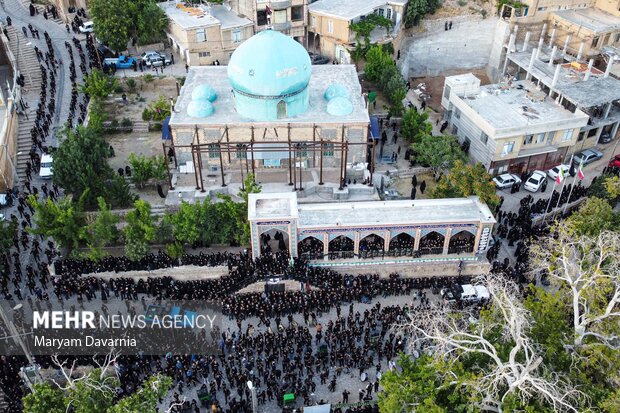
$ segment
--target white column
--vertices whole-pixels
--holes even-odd
[[[612,104],[610,101],[606,106],[604,115],[603,117],[604,119],[608,118]]]
[[[587,70],[584,77],[584,81],[586,81],[590,78],[591,72],[593,65],[594,60],[592,59],[590,59]]]
[[[613,64],[613,57],[609,56],[609,60],[607,64],[606,70],[604,76],[605,78],[609,77]]]
[[[567,52],[568,47],[570,43],[570,39],[571,37],[569,33],[566,37],[565,43],[563,49],[563,55],[565,56]]]
[[[559,78],[559,76],[561,68],[561,64],[557,64],[556,67],[554,75],[551,86],[552,91],[555,87]]]
[[[549,45],[550,47],[554,45],[555,38],[557,29],[554,26],[554,30],[553,28],[550,38],[550,42]]]
[[[541,37],[539,40],[538,46],[536,50],[536,59],[538,59],[544,43],[544,37]]]
[[[556,52],[557,52],[557,46],[554,45],[551,53],[550,58],[548,65],[550,67],[554,66],[553,65],[554,60]]]
[[[514,50],[516,50],[515,45],[516,36],[513,32],[510,36],[508,45],[507,52],[508,54],[512,52]]]
[[[527,33],[526,31],[525,39],[522,48],[522,52],[526,52],[528,48],[529,44],[530,36],[531,36],[531,32],[529,30]]]
[[[584,46],[585,48],[585,43],[583,40],[580,44],[579,51],[578,50],[577,60],[581,60],[583,54]]]
[[[532,75],[531,74],[533,68],[534,62],[536,58],[537,54],[537,49],[533,49],[532,52],[531,58],[528,67],[526,75],[526,80],[527,80],[531,79]]]

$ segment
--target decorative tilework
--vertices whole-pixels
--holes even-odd
[[[355,233],[339,233],[333,234],[335,233],[330,233],[329,236],[329,241],[331,241],[335,239],[340,236],[345,236],[349,238],[353,241],[355,240]]]
[[[411,237],[415,239],[416,237],[416,231],[415,229],[413,230],[394,230],[390,231],[390,239],[392,239],[403,233],[406,234],[410,235]]]
[[[397,260],[399,259],[390,259],[377,261],[367,260],[352,262],[343,262],[321,261],[311,262],[307,265],[318,267],[348,267],[355,266],[378,265],[395,264],[393,265],[412,263],[442,262],[459,261],[477,261],[476,257],[443,257],[441,258],[416,258]]]
[[[447,232],[447,228],[433,228],[431,229],[422,229],[421,232],[421,237],[423,237],[429,234],[429,233],[436,232],[440,234],[445,237],[445,236]]]
[[[359,236],[360,240],[361,240],[367,236],[370,235],[376,235],[381,238],[384,239],[384,234],[383,232],[375,231],[363,231],[359,233]]]

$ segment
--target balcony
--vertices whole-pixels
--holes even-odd
[[[292,6],[292,0],[281,0],[279,1],[273,1],[271,2],[271,6],[272,10],[276,11],[277,10],[284,10]]]

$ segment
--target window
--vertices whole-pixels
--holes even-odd
[[[392,9],[388,8],[386,11],[386,17],[389,19],[393,18],[392,17]]]
[[[571,129],[567,130],[565,130],[563,135],[562,138],[562,142],[568,141],[572,139],[573,134],[573,130]]]
[[[204,28],[199,28],[197,29],[196,30],[196,41],[199,42],[203,42],[207,40],[206,37],[206,33]]]
[[[544,11],[548,8],[546,7],[540,7],[539,6],[538,11]]]
[[[545,133],[540,133],[536,135],[536,144],[540,144],[544,142]]]
[[[241,42],[241,30],[239,29],[235,29],[231,31],[231,38],[232,42],[236,43]]]
[[[598,36],[593,38],[591,44],[593,48],[596,48],[598,45],[598,43],[600,39],[600,36],[599,38]]]
[[[376,11],[380,16],[384,16],[384,11],[381,7],[380,9],[377,9]]]
[[[503,148],[502,155],[506,155],[511,154],[514,148],[514,141],[504,144]]]
[[[556,132],[557,131],[552,131],[548,133],[547,140],[547,145],[551,145],[555,136]]]
[[[450,94],[451,90],[451,87],[448,85],[446,85],[444,89],[444,98],[449,99]]]
[[[262,26],[267,25],[267,14],[265,10],[261,10],[257,11],[257,24],[258,26]]]
[[[481,132],[481,136],[480,139],[483,144],[486,144],[488,141],[488,136],[485,132]]]
[[[334,28],[333,26],[333,22],[332,20],[328,20],[328,30],[327,28],[328,33],[333,33]]]
[[[461,111],[457,108],[456,107],[454,113],[456,118],[459,119],[460,119],[461,112],[459,112]]]
[[[274,16],[273,21],[275,24],[286,23],[287,21],[287,11],[285,10],[279,10],[274,12]]]
[[[294,21],[299,21],[304,19],[303,8],[303,6],[293,6],[291,9],[291,20]]]
[[[247,145],[237,144],[236,147],[236,159],[247,159]]]
[[[326,157],[333,157],[334,155],[334,144],[332,143],[324,143],[323,146],[323,156]]]
[[[208,146],[208,150],[209,158],[219,158],[220,154],[220,149],[218,144],[209,144]]]
[[[523,145],[527,145],[532,143],[533,139],[533,135],[526,135],[524,141],[523,140]]]
[[[198,54],[200,58],[207,57],[211,56],[210,55],[210,52],[206,51],[208,52],[199,52]]]
[[[301,143],[303,144],[297,144],[296,150],[295,151],[295,155],[297,158],[302,157],[302,158],[307,157],[307,144],[305,143]]]
[[[585,137],[585,132],[580,132],[578,135],[577,143],[578,142],[582,142]]]

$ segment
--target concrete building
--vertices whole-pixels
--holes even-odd
[[[230,4],[233,10],[239,14],[251,19],[254,23],[254,31],[258,32],[269,28],[278,31],[291,37],[301,44],[306,45],[307,5],[307,0],[282,0],[278,1],[268,0],[230,0]]]
[[[298,204],[296,192],[282,193],[262,193],[249,195],[248,214],[251,230],[251,246],[254,259],[266,252],[284,248],[294,257],[303,257],[318,265],[349,265],[356,262],[366,264],[392,264],[452,261],[475,261],[484,258],[489,242],[495,220],[489,208],[476,197],[449,199],[436,199],[370,202],[355,202]]]
[[[309,5],[308,40],[308,50],[312,51],[338,61],[342,64],[350,64],[351,60],[349,52],[356,45],[356,35],[350,28],[350,24],[358,22],[368,15],[374,13],[384,16],[394,23],[392,31],[388,33],[386,29],[377,27],[371,34],[371,43],[381,43],[390,41],[398,30],[403,16],[407,0],[319,0]]]
[[[229,184],[241,183],[250,172],[263,184],[288,185],[300,192],[300,197],[320,193],[327,198],[345,199],[353,192],[374,194],[372,186],[362,185],[363,180],[369,182],[374,159],[373,140],[369,141],[369,116],[355,68],[349,65],[312,66],[307,51],[291,38],[273,30],[265,30],[243,43],[234,53],[228,66],[191,67],[169,120],[170,142],[164,141],[164,151],[174,148],[175,166],[171,174],[171,186],[185,192],[182,197],[205,197],[211,192],[227,192]],[[344,186],[346,178],[360,182],[356,185]]]
[[[17,110],[17,103],[21,98],[21,89],[15,80],[15,76],[18,72],[18,63],[9,46],[9,40],[4,33],[0,33],[0,82],[3,86],[0,90],[0,193],[4,193],[9,188],[13,188],[17,183],[18,178],[16,168],[17,162],[18,132],[19,120]]]
[[[226,5],[203,5],[192,7],[185,6],[182,2],[171,1],[159,4],[169,18],[169,24],[167,35],[174,48],[188,65],[196,66],[201,65],[210,65],[217,60],[223,65],[227,64],[232,54],[239,44],[253,36],[253,22],[247,18],[239,16]]]
[[[461,143],[467,142],[469,146],[469,156],[476,162],[481,162],[493,175],[507,171],[517,173],[534,170],[546,170],[564,161],[569,150],[577,141],[581,128],[587,125],[588,116],[577,109],[570,111],[560,105],[550,98],[531,81],[527,80],[481,86],[478,78],[470,74],[446,77],[442,101],[452,133],[459,137]]]
[[[577,150],[591,147],[599,143],[608,143],[617,138],[620,121],[620,80],[610,76],[612,64],[608,64],[604,72],[593,67],[594,60],[590,59],[589,63],[576,61],[568,62],[561,58],[559,64],[553,56],[553,48],[549,55],[543,50],[535,49],[531,51],[510,53],[507,57],[506,73],[516,77],[529,79],[537,84],[543,92],[550,96],[566,109],[574,113],[584,112],[589,118],[587,124],[581,127],[577,139]]]

